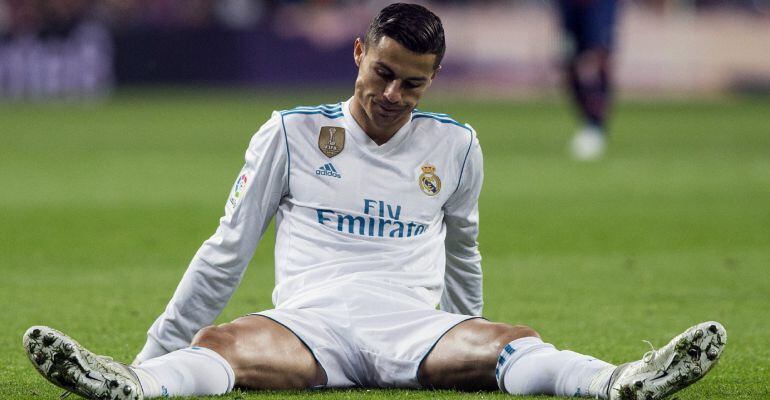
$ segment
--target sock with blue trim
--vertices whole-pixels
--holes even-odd
[[[139,366],[131,367],[139,378],[145,398],[179,396],[216,395],[224,394],[233,389],[235,379],[233,370],[227,361],[217,353],[209,349],[198,347],[191,347],[172,352],[159,357],[144,361]]]
[[[554,346],[534,337],[525,337],[513,341],[505,346],[498,359],[496,375],[500,390],[517,395],[549,395],[604,398],[606,394],[606,385],[615,366],[592,357],[565,350],[559,351]]]

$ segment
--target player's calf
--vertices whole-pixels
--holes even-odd
[[[449,389],[473,391],[482,390],[497,390],[497,382],[495,378],[495,369],[498,358],[503,348],[512,341],[527,337],[539,337],[538,333],[532,328],[521,325],[513,326],[501,323],[493,323],[483,319],[472,319],[459,324],[447,332],[439,341],[420,366],[418,373],[421,385],[436,389]]]

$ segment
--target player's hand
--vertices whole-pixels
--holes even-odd
[[[161,356],[169,352],[165,349],[152,338],[148,337],[146,342],[142,350],[137,354],[135,358],[131,364],[133,366],[139,366],[143,362],[147,360]]]

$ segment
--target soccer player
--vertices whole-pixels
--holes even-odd
[[[478,198],[482,182],[482,156],[475,130],[442,114],[418,111],[415,107],[438,73],[445,48],[442,24],[432,12],[418,5],[392,4],[375,16],[364,38],[355,40],[353,58],[359,69],[352,98],[340,103],[275,112],[253,137],[216,232],[197,252],[167,307],[149,330],[147,342],[130,367],[90,352],[65,335],[45,326],[30,327],[22,341],[36,370],[53,383],[88,398],[127,399],[222,394],[236,386],[245,389],[288,389],[336,387],[452,388],[462,390],[501,390],[514,394],[542,394],[619,399],[659,399],[701,378],[714,365],[726,342],[725,329],[715,321],[698,324],[638,361],[617,366],[545,343],[533,328],[491,322],[482,318],[482,279],[478,246]],[[276,221],[276,285],[273,294],[274,309],[248,315],[222,325],[210,326],[238,285],[259,240],[273,217]]]
[[[571,151],[576,158],[582,160],[593,160],[601,157],[605,150],[607,138],[606,117],[610,103],[610,94],[612,82],[612,55],[618,0],[558,0],[561,22],[570,43],[569,53],[565,66],[569,90],[578,108],[583,125],[576,133],[571,143]]]

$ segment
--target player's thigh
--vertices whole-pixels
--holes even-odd
[[[319,366],[312,353],[294,333],[282,325],[268,318],[257,315],[250,315],[237,319],[230,323],[204,328],[193,339],[192,345],[212,349],[226,359],[235,372],[236,386],[255,389],[295,389],[312,387],[325,384],[326,378],[323,369]]]
[[[504,346],[514,340],[524,337],[539,336],[537,332],[528,327],[519,325],[515,326],[499,323],[495,323],[482,319],[472,319],[463,322],[450,329],[436,344],[420,366],[419,373],[421,384],[427,387],[440,389],[479,390],[497,390],[497,383],[495,377],[495,371],[497,360]]]

